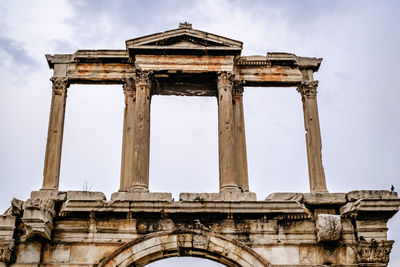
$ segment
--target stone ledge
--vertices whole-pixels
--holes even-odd
[[[344,205],[347,201],[346,194],[344,193],[304,193],[303,196],[303,202],[304,204],[313,205],[337,205],[335,206]]]
[[[66,197],[67,192],[63,191],[51,190],[42,190],[42,189],[39,191],[32,191],[31,194],[31,198],[38,198],[42,199],[46,198],[51,199],[57,201],[64,201]]]
[[[221,192],[219,193],[180,193],[179,198],[180,201],[197,201],[201,202],[204,201],[213,202],[230,201],[228,202],[237,201],[257,201],[257,198],[255,193],[251,192]]]
[[[105,194],[101,192],[83,191],[67,191],[66,200],[89,200],[93,201],[102,200],[106,200]]]
[[[170,193],[158,192],[117,192],[112,194],[111,199],[113,201],[161,201],[172,202],[172,194]]]
[[[392,217],[399,209],[400,203],[400,199],[388,199],[384,200],[378,199],[361,199],[355,202],[350,202],[340,208],[340,212],[342,216],[351,217],[355,218],[362,214],[366,214],[370,217],[379,217],[388,219]]]
[[[356,201],[360,199],[384,199],[382,200],[391,199],[398,199],[398,195],[397,192],[385,190],[359,190],[355,191],[350,191],[347,195],[348,200],[351,201]]]
[[[259,213],[263,214],[267,213],[299,215],[308,217],[306,209],[299,203],[295,201],[245,201],[241,202],[237,201],[224,201],[220,202],[212,201],[182,201],[178,202],[156,201],[132,201],[128,200],[110,201],[87,201],[72,200],[64,202],[61,209],[61,214],[71,212],[89,212],[93,211],[98,212],[147,212],[156,213],[160,212],[169,213]]]
[[[265,199],[266,200],[291,200],[301,202],[303,201],[303,195],[302,193],[290,192],[275,192],[277,193],[272,193],[268,195]]]

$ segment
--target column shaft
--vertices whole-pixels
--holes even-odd
[[[311,192],[327,192],[327,188],[326,184],[325,175],[322,163],[321,147],[322,149],[319,119],[316,95],[317,91],[318,81],[307,81],[301,83],[297,90],[301,93],[302,98],[306,136],[306,142],[309,176],[310,188]]]
[[[67,93],[67,89],[69,85],[67,78],[63,77],[52,77],[51,80],[53,84],[52,87],[53,90],[52,95],[48,132],[45,159],[43,177],[44,175],[42,189],[45,190],[58,190],[61,159],[62,145],[64,125],[65,109]]]
[[[123,126],[123,142],[122,146],[121,169],[120,187],[119,191],[127,191],[127,190],[133,182],[133,157],[134,151],[133,147],[134,137],[134,123],[135,101],[135,84],[133,78],[127,78],[129,79],[124,79],[123,84],[125,99],[124,119]]]
[[[233,105],[235,137],[236,162],[237,170],[237,183],[241,190],[245,192],[249,191],[248,176],[247,157],[246,146],[245,127],[244,122],[243,99],[243,86],[237,86],[233,96]]]
[[[151,97],[150,93],[151,87],[151,79],[152,71],[137,71],[134,77],[136,88],[136,99],[134,117],[134,130],[133,153],[133,162],[132,168],[133,180],[128,191],[148,191],[149,179],[149,167],[150,145],[150,103]]]
[[[220,186],[220,191],[240,191],[237,182],[237,173],[235,153],[234,115],[233,114],[232,91],[234,75],[232,73],[224,72],[220,72],[218,75],[218,120],[219,142],[219,164]]]

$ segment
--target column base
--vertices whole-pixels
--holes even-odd
[[[163,201],[172,202],[172,194],[170,193],[158,192],[116,192],[111,195],[111,201]]]
[[[132,192],[136,193],[143,192],[149,192],[148,187],[143,185],[134,185],[136,186],[132,186],[128,188],[124,191],[119,191],[122,192]]]
[[[238,201],[257,201],[257,198],[255,193],[251,192],[244,192],[226,191],[222,191],[224,192],[216,193],[180,193],[179,198],[180,201],[212,201],[216,202],[227,201],[231,202]]]
[[[227,185],[223,187],[220,190],[221,194],[223,192],[242,192],[240,188],[236,185]]]

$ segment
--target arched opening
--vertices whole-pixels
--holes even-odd
[[[149,234],[125,244],[106,257],[98,265],[98,267],[131,266],[145,266],[153,262],[167,258],[187,256],[203,258],[218,262],[226,266],[237,267],[261,267],[270,266],[270,263],[252,249],[244,244],[217,234],[200,230],[178,230],[176,231],[168,231]]]

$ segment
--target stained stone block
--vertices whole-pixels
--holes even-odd
[[[275,192],[277,193],[272,193],[268,195],[265,199],[266,200],[282,200],[291,201],[291,200],[295,201],[302,202],[303,198],[303,194],[302,193],[286,192]]]
[[[111,199],[113,201],[166,201],[171,202],[172,200],[172,194],[170,193],[156,192],[117,192],[112,194]]]
[[[40,261],[41,255],[41,244],[37,242],[33,242],[29,243],[24,243],[19,245],[16,254],[16,258],[17,256],[16,262],[19,264],[16,266],[37,266]]]
[[[306,204],[313,205],[342,205],[346,203],[347,202],[346,195],[345,193],[305,193],[303,194],[304,200],[302,201]]]
[[[15,216],[7,215],[0,215],[0,240],[3,241],[11,241],[15,240],[13,238],[16,220],[16,218]]]
[[[12,242],[1,242],[0,245],[0,264],[2,263],[6,263],[10,261],[11,255],[14,249],[14,243]]]
[[[67,194],[67,200],[106,200],[105,194],[101,192],[83,191],[68,191]]]
[[[318,242],[330,241],[330,242],[339,240],[341,229],[341,220],[340,215],[320,214],[318,214],[316,219],[316,223],[317,239]]]
[[[256,201],[257,199],[256,194],[252,192],[242,192],[228,191],[224,191],[226,192],[214,193],[180,193],[179,197],[180,201],[217,201],[215,202],[226,201],[232,202],[239,201]]]

